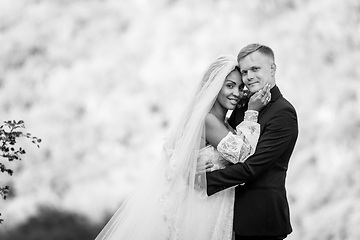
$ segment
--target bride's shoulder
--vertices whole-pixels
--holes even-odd
[[[206,115],[205,119],[205,123],[208,124],[214,124],[223,123],[212,113],[210,112]]]
[[[229,131],[233,131],[233,130],[229,124],[227,123],[227,119],[226,119],[223,121],[222,121],[215,116],[214,114],[210,113],[208,113],[205,118],[205,125],[207,129],[212,129],[225,128],[229,130]]]
[[[213,114],[212,113],[208,113],[205,118],[205,126],[207,130],[211,129],[215,129],[220,127],[220,126],[224,124]]]

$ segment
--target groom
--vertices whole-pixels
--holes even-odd
[[[243,81],[250,92],[256,92],[263,88],[266,83],[271,83],[271,102],[259,112],[259,122],[261,129],[261,133],[255,153],[244,163],[239,163],[220,170],[207,173],[207,192],[209,196],[229,187],[237,186],[235,194],[234,221],[233,229],[236,235],[236,240],[263,240],[283,239],[292,232],[289,207],[286,193],[285,182],[288,164],[296,142],[298,134],[297,114],[294,108],[282,95],[275,82],[276,66],[274,60],[274,54],[271,48],[258,44],[249,44],[241,50],[237,57]],[[230,125],[234,128],[244,119],[244,113],[247,109],[247,105],[234,110],[229,120]]]

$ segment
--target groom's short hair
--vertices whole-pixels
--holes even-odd
[[[256,43],[251,43],[253,44],[250,44],[241,49],[238,55],[237,60],[239,64],[240,60],[244,58],[248,55],[256,51],[258,51],[271,58],[273,62],[274,61],[275,61],[273,50],[269,47],[268,46]]]

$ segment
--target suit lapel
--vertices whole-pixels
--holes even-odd
[[[260,120],[266,111],[271,107],[272,103],[276,101],[278,98],[282,96],[282,95],[278,87],[275,85],[270,91],[271,95],[271,99],[269,103],[259,112],[259,120]]]

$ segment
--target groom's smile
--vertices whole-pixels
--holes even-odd
[[[264,87],[266,83],[275,84],[274,76],[275,70],[275,66],[272,60],[267,56],[257,51],[250,54],[243,58],[239,61],[239,65],[241,70],[242,79],[245,85],[246,85],[250,92],[254,93],[260,90]]]

